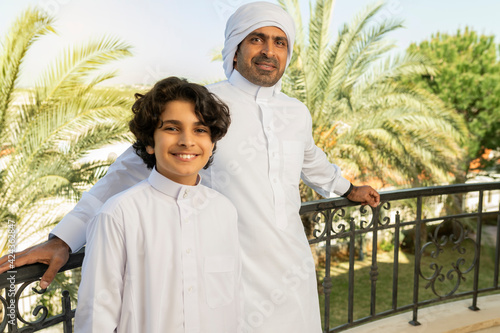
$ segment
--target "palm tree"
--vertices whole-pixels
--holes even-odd
[[[28,8],[17,18],[4,38],[0,52],[0,145],[0,223],[5,224],[10,220],[15,222],[18,244],[25,241],[36,242],[38,235],[46,236],[46,231],[66,213],[86,189],[104,174],[110,161],[79,162],[91,151],[104,145],[129,139],[127,120],[132,99],[121,96],[116,90],[97,87],[99,83],[114,76],[116,72],[102,72],[101,68],[109,63],[130,55],[130,47],[118,39],[109,37],[93,40],[79,47],[68,48],[44,73],[33,89],[21,90],[16,88],[22,63],[31,45],[41,37],[54,31],[52,18],[36,8]],[[2,228],[0,235],[0,253],[5,253],[7,248],[7,228]]]
[[[311,12],[308,30],[304,30],[298,0],[279,0],[280,4],[293,16],[296,23],[297,33],[294,49],[294,55],[283,79],[283,92],[304,102],[312,114],[314,135],[317,143],[333,161],[341,167],[344,175],[357,181],[378,180],[381,184],[408,185],[439,183],[449,181],[457,171],[457,167],[463,153],[460,147],[460,142],[467,132],[463,121],[437,97],[401,79],[416,74],[433,74],[434,70],[426,57],[412,53],[391,56],[389,52],[396,46],[386,38],[388,33],[402,27],[402,21],[386,19],[377,23],[376,16],[384,7],[384,2],[378,2],[363,9],[350,23],[343,26],[334,42],[329,35],[334,0],[317,0]],[[303,191],[303,198],[310,200],[318,197],[309,189]]]

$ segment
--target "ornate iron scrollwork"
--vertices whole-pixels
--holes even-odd
[[[48,317],[49,312],[46,306],[41,305],[37,305],[32,312],[33,317],[38,317],[31,321],[28,320],[22,317],[19,308],[19,301],[21,296],[28,286],[35,282],[39,281],[39,278],[34,278],[25,282],[17,289],[13,298],[14,302],[14,306],[15,318],[8,316],[8,306],[10,298],[9,297],[5,298],[0,295],[0,300],[4,309],[3,314],[3,319],[0,325],[0,332],[4,332],[8,325],[13,321],[15,321],[15,325],[9,326],[9,332],[35,332],[62,322],[65,328],[65,332],[71,332],[71,322],[74,317],[75,311],[71,309],[71,303],[68,291],[64,290],[62,294],[61,302],[62,306],[62,313],[49,318]],[[35,287],[31,290],[38,294],[43,294],[47,289],[37,290]],[[17,324],[24,323],[24,327],[19,328]]]
[[[322,230],[318,229],[314,229],[313,234],[314,238],[318,240],[324,240],[328,235],[333,234],[339,234],[344,233],[346,228],[346,224],[334,224],[333,221],[334,217],[337,216],[342,218],[345,217],[345,208],[331,210],[331,209],[316,212],[312,218],[313,223],[318,226],[324,224]]]
[[[372,207],[363,205],[359,207],[360,215],[361,216],[365,215],[368,213],[367,208],[368,207],[370,208],[372,212],[372,216],[370,221],[369,223],[366,221],[360,218],[360,229],[364,230],[370,228],[373,224],[375,215]]]
[[[346,208],[338,208],[334,209],[328,209],[316,211],[311,219],[314,225],[320,227],[313,230],[313,235],[315,240],[324,240],[328,235],[332,235],[336,238],[339,237],[348,232],[348,228],[350,225],[349,221],[346,221],[347,214],[346,213]],[[375,208],[365,205],[359,207],[359,230],[367,230],[373,226],[376,219],[378,210]],[[382,219],[383,223],[379,221],[379,225],[385,226],[389,225],[391,221],[389,216],[387,216]],[[389,202],[384,202],[381,206],[386,210],[390,210],[391,206]],[[369,222],[363,218],[367,216],[370,218]],[[339,218],[342,220],[335,222],[335,218]],[[371,215],[368,210],[369,208],[371,211]]]
[[[23,323],[30,326],[37,326],[42,323],[47,319],[48,313],[48,309],[44,306],[40,305],[36,306],[32,313],[36,318],[40,313],[40,317],[33,321],[28,321],[24,319],[21,315],[19,311],[19,299],[24,290],[31,284],[40,280],[38,279],[33,279],[22,284],[19,288],[16,293],[15,299],[16,303],[16,315],[18,319]],[[32,288],[32,290],[35,289],[36,288]]]
[[[388,226],[391,222],[390,216],[386,216],[381,220],[384,222],[378,222],[383,226]],[[382,202],[380,206],[382,208],[386,210],[386,211],[390,211],[391,207],[391,206],[390,202],[386,201],[388,202]]]
[[[433,234],[430,234],[431,241],[426,243],[421,249],[420,254],[422,259],[428,250],[432,249],[430,256],[434,261],[429,264],[429,268],[433,272],[431,276],[427,276],[423,273],[422,266],[423,259],[419,268],[421,277],[429,282],[425,286],[426,289],[430,288],[437,297],[446,297],[454,294],[459,288],[461,283],[466,280],[465,275],[474,268],[477,261],[477,245],[475,241],[469,237],[469,232],[459,221],[453,221],[455,227],[451,235],[447,235],[439,236],[441,230],[446,222],[446,221],[438,225]],[[451,268],[445,273],[445,265],[437,262],[438,257],[445,253],[445,249],[449,249],[451,244],[451,251],[456,251],[460,256],[455,261],[450,263]],[[467,254],[467,249],[463,244],[467,242],[471,242],[474,253],[473,259],[468,267],[464,267],[467,261],[463,256]],[[446,293],[440,292],[437,287],[437,282],[443,283],[448,282],[452,282],[454,279],[455,281],[450,290]]]
[[[6,299],[0,295],[0,300],[2,304],[3,308],[3,312],[2,310],[3,315],[3,319],[1,323],[0,324],[0,332],[4,332],[5,329],[7,325],[9,316],[7,316],[8,310],[8,304]]]

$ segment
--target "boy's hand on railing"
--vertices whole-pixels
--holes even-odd
[[[365,185],[363,186],[353,186],[351,193],[347,196],[347,200],[348,199],[355,202],[359,202],[363,205],[369,205],[375,208],[380,204],[380,196],[378,192],[374,190],[371,186]]]
[[[58,271],[65,265],[69,258],[70,250],[69,246],[63,241],[56,236],[45,242],[26,249],[23,251],[15,253],[15,268],[29,264],[42,263],[49,266],[42,277],[40,284],[40,288],[44,289],[48,287],[55,277]],[[0,260],[0,274],[10,270],[12,270],[9,261],[9,255],[4,255]]]

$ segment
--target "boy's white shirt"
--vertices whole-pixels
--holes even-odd
[[[82,280],[79,290],[74,332],[116,332],[223,333],[235,333],[242,312],[240,247],[238,240],[236,209],[228,199],[219,193],[202,185],[186,186],[172,181],[153,170],[148,179],[108,200],[99,213],[88,226],[86,254],[82,269]]]

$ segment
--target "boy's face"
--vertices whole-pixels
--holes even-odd
[[[160,120],[162,124],[161,128],[155,129],[154,136],[155,147],[147,146],[146,149],[149,154],[155,154],[157,171],[166,177],[178,183],[186,185],[195,185],[198,173],[207,163],[212,153],[214,145],[211,140],[210,129],[201,123],[194,111],[194,103],[187,101],[175,100],[167,103],[160,117]]]

